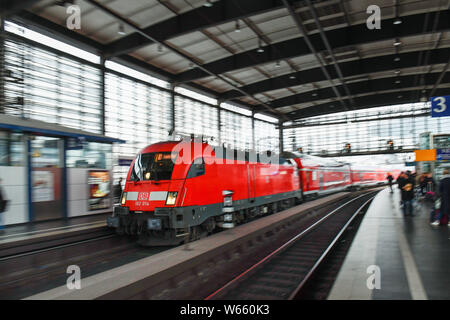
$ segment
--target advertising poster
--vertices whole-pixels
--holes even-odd
[[[88,173],[88,180],[89,192],[88,207],[89,211],[96,210],[105,209],[110,208],[111,204],[110,195],[110,188],[111,190],[109,171],[105,170],[90,170]]]
[[[38,202],[51,201],[55,200],[54,197],[54,177],[52,172],[48,171],[32,171],[32,188],[33,202]]]

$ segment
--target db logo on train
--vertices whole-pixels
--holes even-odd
[[[139,194],[139,198],[137,198],[141,201],[144,201],[149,199],[149,192],[140,192]]]

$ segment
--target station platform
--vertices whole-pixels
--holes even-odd
[[[404,217],[400,204],[400,190],[393,185],[394,193],[390,193],[389,187],[378,193],[365,215],[328,297],[329,300],[431,300],[450,299],[450,228],[446,226],[431,226],[429,219],[432,208],[430,204],[417,201],[414,210],[414,215]]]
[[[5,226],[3,230],[0,234],[0,248],[4,245],[13,243],[14,242],[31,241],[50,236],[55,236],[89,229],[102,227],[106,226],[106,217],[112,214],[110,213],[103,213],[101,214],[96,214],[64,219],[29,223],[19,225]]]

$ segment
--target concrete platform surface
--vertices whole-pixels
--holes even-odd
[[[430,204],[418,201],[415,202],[414,216],[404,216],[400,204],[400,191],[395,186],[392,194],[387,188],[380,192],[373,201],[364,218],[356,235],[328,298],[332,300],[345,300],[349,299],[368,300],[405,300],[450,299],[450,228],[446,226],[431,227],[429,220],[432,208]]]
[[[106,213],[104,214],[98,214],[72,218],[47,221],[26,224],[13,226],[6,226],[0,236],[0,245],[9,244],[20,241],[37,240],[42,237],[53,236],[69,232],[73,232],[106,226],[106,217],[112,213]]]

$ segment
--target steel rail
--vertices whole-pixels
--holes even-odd
[[[118,236],[115,234],[111,234],[109,235],[105,235],[92,238],[89,239],[72,242],[66,244],[58,245],[46,248],[34,250],[22,253],[5,256],[0,258],[0,262],[13,259],[22,257],[36,254],[55,250],[64,248],[74,246],[81,244],[92,242],[96,241],[110,238]]]
[[[336,208],[301,232],[286,242],[281,246],[266,256],[258,262],[231,280],[220,288],[215,291],[203,299],[205,300],[209,300],[224,290],[228,288],[246,275],[251,271],[266,262],[270,259],[275,256],[281,251],[292,245],[294,243],[299,239],[333,215],[338,211],[353,202],[362,197],[367,196],[367,194],[363,194],[350,200]]]
[[[344,226],[324,252],[319,258],[298,286],[291,294],[287,300],[293,300],[304,287],[305,285],[310,279],[317,269],[321,264],[335,245],[342,235],[360,212],[361,212],[364,207],[374,199],[376,195],[374,195],[361,206],[352,216]]]

